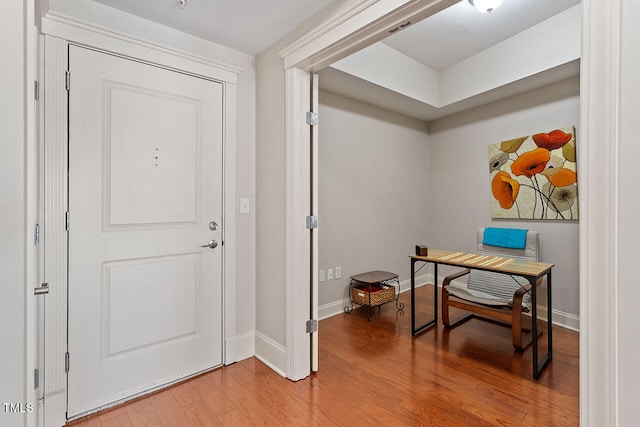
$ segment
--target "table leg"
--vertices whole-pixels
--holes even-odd
[[[433,319],[426,323],[420,326],[416,327],[415,320],[415,265],[417,261],[426,262],[418,259],[411,258],[411,318],[412,336],[416,335],[420,332],[431,326],[437,325],[437,263],[434,263],[434,273],[436,285],[434,285],[434,315]]]
[[[540,374],[552,358],[552,302],[551,298],[552,294],[551,287],[551,270],[547,274],[547,352],[541,361],[538,361],[538,346],[537,323],[537,296],[536,291],[535,278],[529,279],[532,284],[532,346],[533,368],[533,375],[534,379],[539,379]]]

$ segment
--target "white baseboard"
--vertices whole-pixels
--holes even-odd
[[[350,306],[350,298],[346,298],[341,300],[319,306],[318,313],[319,320],[321,320],[343,313],[346,306]],[[425,284],[432,282],[432,275],[428,274],[428,275],[417,276],[415,280],[417,284],[416,287],[419,287]],[[410,290],[410,279],[400,282],[400,292],[402,293]]]
[[[562,327],[576,332],[580,332],[580,320],[578,316],[568,313],[563,312],[556,310],[552,310],[552,322],[554,325]],[[548,312],[546,307],[538,305],[537,311],[538,319],[543,319],[546,321]]]
[[[227,341],[226,346],[232,346],[233,352],[226,351],[229,356],[225,364],[229,364],[243,360],[254,356],[255,352],[255,332],[252,332],[237,336]]]
[[[286,378],[286,351],[283,346],[257,331],[255,332],[255,357],[280,375]]]
[[[552,318],[553,324],[574,331],[579,332],[580,322],[579,316],[563,312],[556,310],[552,310]],[[339,314],[344,313],[344,307],[350,304],[350,299],[345,299],[326,304],[319,307],[319,321]],[[417,288],[425,284],[433,284],[433,274],[426,274],[421,276],[416,277]],[[405,280],[400,283],[400,292],[405,292],[410,290],[410,280]],[[547,313],[547,308],[542,306],[538,306],[538,317],[541,319],[546,319]],[[466,286],[466,282],[453,281],[462,286]],[[439,288],[442,284],[443,278],[439,278]]]

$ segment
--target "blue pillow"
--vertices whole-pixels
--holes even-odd
[[[483,244],[486,245],[517,249],[525,249],[526,245],[526,239],[528,230],[524,229],[500,228],[493,228],[489,227],[484,229]]]

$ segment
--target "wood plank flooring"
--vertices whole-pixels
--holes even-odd
[[[532,379],[531,348],[520,354],[513,351],[510,328],[488,322],[474,319],[452,330],[444,330],[441,325],[416,337],[411,337],[409,295],[405,292],[399,300],[405,304],[404,312],[397,313],[394,304],[387,304],[367,322],[367,310],[359,307],[349,315],[341,314],[320,322],[320,371],[305,380],[293,382],[279,376],[254,357],[203,375],[151,395],[70,423],[73,427],[140,426],[373,426],[579,426],[579,382],[578,333],[554,326],[553,359],[537,382]],[[429,298],[433,290],[429,285],[418,289],[418,324],[431,318],[432,303]],[[544,334],[540,341],[542,353],[547,338]]]

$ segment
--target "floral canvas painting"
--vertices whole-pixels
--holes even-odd
[[[507,218],[557,220],[578,220],[578,197],[576,163],[576,144],[574,127],[569,127],[500,142],[489,146],[489,163],[491,190],[491,210],[492,218]]]

